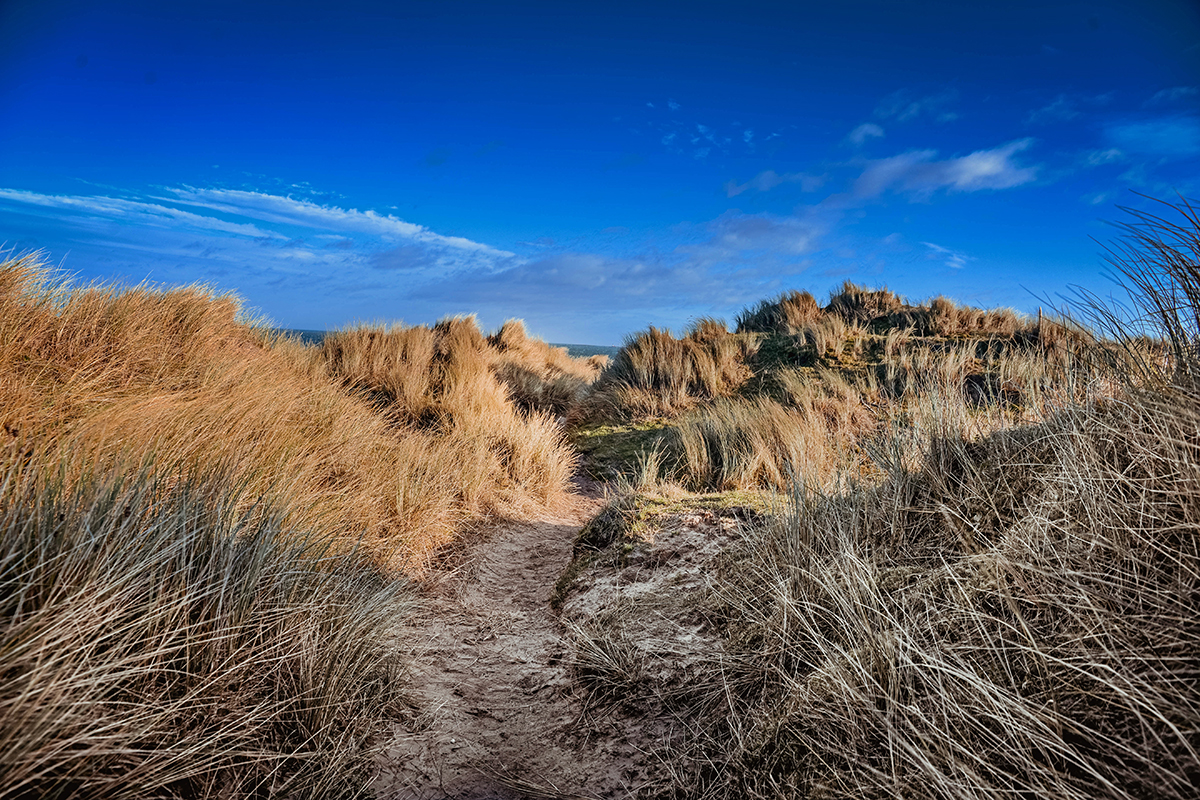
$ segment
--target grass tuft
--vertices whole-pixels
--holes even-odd
[[[1200,294],[1189,289],[1196,273],[1200,222],[1185,202],[1177,222],[1141,217],[1121,263],[1130,279],[1131,315],[1103,317],[1116,328],[1115,345],[1063,324],[1068,349],[1057,354],[1016,341],[927,341],[911,326],[879,343],[889,357],[856,385],[841,372],[796,371],[779,377],[777,401],[713,410],[711,420],[691,422],[699,454],[684,461],[709,466],[709,475],[742,474],[758,452],[781,446],[767,435],[785,414],[796,415],[774,438],[793,443],[811,425],[802,456],[811,458],[827,426],[853,434],[877,471],[853,472],[853,461],[824,486],[797,469],[786,511],[746,530],[740,544],[717,559],[702,596],[689,595],[675,617],[702,616],[721,642],[689,655],[687,672],[657,677],[631,660],[623,631],[576,631],[593,698],[635,709],[641,699],[673,721],[673,735],[655,743],[661,781],[642,788],[645,796],[683,798],[1098,798],[1194,798],[1200,777],[1200,397],[1194,344]],[[859,436],[855,414],[816,413],[818,399],[849,409],[851,395],[883,410],[878,427]],[[666,613],[626,575],[625,620]]]
[[[704,400],[732,396],[751,375],[747,362],[757,350],[758,343],[755,337],[729,335],[722,323],[708,319],[699,323],[682,339],[677,339],[668,331],[652,327],[630,337],[598,379],[592,393],[577,408],[570,418],[576,424],[597,421],[625,421],[674,416]]]
[[[0,797],[159,798],[218,796],[356,797],[370,782],[370,751],[385,716],[401,700],[402,674],[393,639],[405,607],[405,583],[379,573],[332,541],[284,527],[280,511],[239,495],[223,472],[192,478],[173,474],[91,477],[73,482],[47,481],[36,465],[8,458],[2,468],[0,502]]]

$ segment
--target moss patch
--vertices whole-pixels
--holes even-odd
[[[685,493],[678,495],[656,495],[640,494],[634,496],[636,502],[632,518],[643,527],[650,526],[660,517],[707,511],[718,517],[732,518],[747,521],[756,520],[773,512],[780,502],[777,495],[769,491],[751,490],[735,490],[726,492],[697,494]]]
[[[550,601],[555,610],[561,607],[581,574],[592,569],[622,569],[639,548],[644,549],[665,527],[669,527],[683,516],[698,515],[708,519],[731,519],[741,523],[754,524],[781,508],[781,500],[774,492],[738,490],[718,493],[695,494],[686,492],[666,494],[639,493],[623,496],[609,503],[581,529],[574,543],[572,560],[556,582]]]
[[[757,374],[767,373],[787,368],[811,367],[817,363],[817,355],[815,346],[806,343],[802,335],[776,334],[763,337],[751,364],[753,371]]]
[[[668,422],[659,419],[622,425],[602,425],[589,427],[578,430],[572,435],[572,442],[584,456],[584,467],[590,476],[598,480],[610,480],[633,469],[642,454],[652,451],[670,426]]]
[[[574,541],[573,552],[575,556],[598,552],[608,548],[614,542],[623,538],[632,538],[638,521],[638,507],[639,495],[628,495],[608,504],[591,520],[581,530]]]

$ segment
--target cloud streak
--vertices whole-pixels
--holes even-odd
[[[931,260],[941,260],[945,266],[956,269],[960,269],[964,267],[971,261],[976,259],[962,252],[950,249],[931,242],[921,242],[921,244],[928,248],[927,258]]]
[[[1029,113],[1026,118],[1028,124],[1046,124],[1073,120],[1080,116],[1076,102],[1065,95],[1061,94],[1050,103]]]
[[[0,201],[12,207],[23,207],[29,212],[39,210],[55,213],[78,223],[82,221],[110,221],[128,224],[255,238],[288,238],[250,223],[234,223],[216,217],[193,213],[159,203],[107,197],[58,195],[49,195],[26,191],[0,188]]]
[[[1192,86],[1178,86],[1161,90],[1157,92],[1146,101],[1145,106],[1150,107],[1168,105],[1200,96],[1200,87]]]
[[[235,288],[265,313],[325,321],[330,301],[361,306],[355,299],[399,298],[417,286],[465,275],[483,275],[506,268],[517,258],[513,253],[462,237],[444,235],[394,216],[253,191],[184,187],[161,190],[158,196],[122,197],[46,194],[0,187],[0,214],[9,220],[7,235],[17,234],[16,247],[52,246],[54,256],[65,257],[63,267],[85,279],[151,280],[172,284],[203,282]]]
[[[1105,131],[1107,140],[1120,150],[1171,159],[1189,158],[1200,154],[1200,117],[1188,116],[1176,116],[1156,119],[1121,122],[1110,124]]]
[[[981,150],[962,157],[937,160],[937,150],[912,151],[888,158],[869,161],[854,184],[854,194],[860,198],[877,197],[889,191],[925,199],[937,191],[960,192],[1006,189],[1029,183],[1036,179],[1039,168],[1019,166],[1013,156],[1031,147],[1033,140],[1028,138],[1011,142],[989,150]]]
[[[509,257],[513,254],[461,237],[445,236],[434,232],[424,226],[370,210],[345,209],[290,197],[240,190],[186,188],[169,190],[176,202],[210,211],[253,218],[259,222],[332,231],[338,231],[376,236],[387,242],[411,240],[434,246],[497,257]]]
[[[813,192],[820,188],[825,182],[825,177],[812,175],[804,173],[786,173],[781,175],[772,170],[767,170],[762,172],[742,185],[733,180],[727,181],[723,187],[728,197],[733,197],[750,190],[761,192],[765,192],[785,183],[799,183],[803,192]]]
[[[884,129],[875,123],[865,123],[858,126],[848,134],[848,140],[858,146],[862,146],[868,139],[884,137]]]
[[[1058,95],[1049,103],[1028,113],[1025,120],[1028,125],[1047,125],[1068,122],[1079,118],[1085,114],[1084,109],[1093,110],[1108,105],[1113,99],[1112,93],[1092,95],[1068,94],[1064,93]]]
[[[938,122],[948,122],[958,118],[958,113],[946,110],[946,106],[958,99],[958,92],[951,88],[939,92],[919,97],[907,90],[900,90],[887,96],[876,106],[875,115],[881,119],[893,119],[898,122],[908,122],[923,117],[931,118]]]
[[[538,319],[541,323],[587,331],[591,341],[611,341],[611,330],[635,330],[650,324],[674,326],[686,318],[702,314],[724,314],[794,283],[809,269],[811,256],[818,250],[824,227],[814,221],[791,216],[728,214],[697,227],[695,240],[661,252],[650,250],[632,255],[608,255],[568,250],[513,262],[503,270],[459,281],[447,280],[422,286],[413,292],[413,300],[444,312],[451,310],[475,311],[495,321],[516,313]]]

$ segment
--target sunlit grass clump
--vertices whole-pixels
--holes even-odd
[[[1048,316],[1032,321],[1006,309],[976,310],[939,297],[916,306],[885,289],[871,290],[846,283],[823,309],[808,292],[789,292],[743,310],[734,334],[720,320],[698,319],[681,338],[654,327],[630,337],[569,419],[584,431],[576,438],[587,441],[608,426],[619,434],[651,423],[662,431],[654,437],[663,478],[706,491],[757,488],[784,492],[794,480],[813,487],[830,487],[848,471],[863,475],[879,471],[875,450],[892,448],[889,430],[916,432],[909,444],[953,420],[979,434],[1043,419],[1048,413],[1108,388],[1113,383],[1097,371],[1097,359],[1082,354],[1086,333]],[[907,445],[910,461],[919,453]]]
[[[1126,306],[1085,306],[1105,337],[1070,325],[1070,347],[1041,346],[977,373],[983,351],[973,342],[953,342],[912,350],[896,338],[875,376],[847,392],[815,392],[809,383],[784,377],[778,407],[707,407],[698,421],[683,416],[678,435],[711,443],[683,460],[727,481],[779,440],[797,449],[788,500],[768,522],[747,525],[673,609],[660,592],[636,592],[637,574],[618,578],[628,595],[620,619],[705,620],[692,652],[671,641],[638,649],[616,624],[580,628],[577,659],[594,698],[671,721],[672,734],[653,744],[655,762],[665,765],[646,796],[684,798],[1167,798],[1195,798],[1200,776],[1200,388],[1196,343],[1200,338],[1200,217],[1184,202],[1173,221],[1142,214],[1112,255],[1132,292]],[[867,452],[875,471],[856,471],[854,461],[805,467],[822,452],[820,430],[808,431],[822,416],[831,438],[850,433]],[[855,434],[855,414],[822,413],[817,401],[853,409],[852,394],[868,407],[895,405],[865,437]],[[789,405],[798,419],[772,440],[758,418],[778,420]],[[652,674],[638,666],[663,651]]]
[[[434,326],[359,327],[332,334],[318,348],[272,334],[243,317],[237,299],[200,288],[73,286],[56,279],[35,256],[0,263],[0,797],[325,797],[359,794],[371,782],[371,755],[402,688],[397,631],[407,611],[400,574],[421,574],[436,551],[487,517],[539,511],[564,499],[575,461],[554,417],[581,393],[601,366],[527,338],[515,322],[488,339],[471,318],[450,318]]]
[[[15,447],[37,446],[49,459],[65,461],[70,474],[95,473],[161,458],[202,470],[220,462],[247,491],[272,498],[289,525],[334,536],[382,563],[413,571],[472,521],[554,503],[564,492],[574,462],[549,409],[514,402],[503,378],[507,364],[523,363],[515,346],[500,352],[489,344],[472,319],[449,319],[433,327],[357,328],[330,335],[320,349],[271,335],[241,319],[237,300],[198,287],[164,291],[150,288],[72,287],[55,280],[36,258],[24,257],[0,264],[0,435]],[[558,372],[574,369],[571,395],[596,366],[555,354]],[[554,381],[545,352],[529,371]]]
[[[698,321],[680,338],[652,326],[645,331],[630,335],[621,349],[600,375],[591,391],[577,407],[572,417],[572,422],[621,421],[674,416],[707,401],[733,395],[752,375],[746,361],[758,350],[755,337],[732,337],[722,321],[706,318]]]
[[[403,684],[395,638],[405,608],[403,582],[386,577],[335,542],[286,527],[273,507],[249,502],[227,475],[135,474],[78,477],[48,476],[12,448],[0,463],[0,798],[330,797],[355,795],[370,781],[370,753],[384,717],[395,710]]]

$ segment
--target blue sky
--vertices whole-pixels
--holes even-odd
[[[846,279],[889,287],[916,300],[942,292],[963,302],[1031,309],[1076,285],[1108,291],[1100,250],[1123,206],[1146,207],[1152,197],[1200,195],[1200,5],[1191,0],[1004,3],[795,2],[791,3],[373,3],[77,2],[6,0],[0,4],[0,241],[19,251],[37,248],[79,280],[208,284],[231,291],[282,326],[321,329],[374,320],[431,321],[446,314],[476,312],[488,328],[515,316],[548,340],[608,344],[649,323],[679,329],[698,314],[732,317],[743,305],[786,289],[807,288],[820,297]]]

